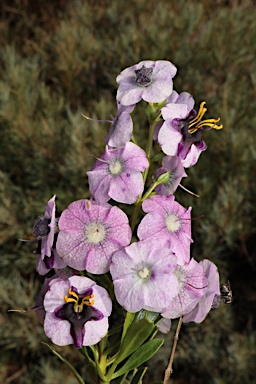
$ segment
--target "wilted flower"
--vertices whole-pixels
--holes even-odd
[[[44,300],[44,306],[46,313],[44,324],[44,329],[47,336],[57,345],[63,346],[74,343],[77,348],[84,346],[93,345],[97,343],[106,335],[108,328],[108,318],[112,309],[112,303],[106,290],[98,285],[92,280],[86,277],[80,276],[73,276],[65,280],[60,280],[52,281],[46,294]]]
[[[219,274],[216,265],[209,260],[205,259],[199,263],[203,268],[206,279],[207,278],[208,282],[207,286],[203,289],[204,294],[194,309],[190,312],[184,315],[183,322],[190,322],[192,321],[198,323],[202,322],[205,318],[211,309],[214,301],[215,295],[220,295],[220,289]]]
[[[105,141],[109,146],[114,147],[119,147],[124,146],[128,142],[129,142],[132,136],[133,126],[133,122],[130,113],[134,110],[134,105],[128,106],[124,106],[119,102],[117,103],[118,109],[117,116],[113,119],[108,136],[106,137]]]
[[[116,80],[119,85],[117,93],[117,100],[121,102],[121,104],[128,106],[138,103],[142,99],[148,102],[159,103],[165,100],[172,93],[173,87],[173,82],[172,80],[177,71],[176,67],[171,62],[162,60],[156,61],[145,60],[124,70],[118,75]]]
[[[165,243],[178,258],[178,264],[184,264],[188,262],[190,258],[190,245],[192,241],[191,236],[191,222],[190,217],[191,207],[187,210],[178,203],[174,201],[174,195],[164,196],[155,195],[144,201],[142,207],[147,214],[141,221],[138,228],[138,236],[140,240],[153,239],[160,240]]]
[[[115,206],[114,207],[108,204],[101,205],[93,201],[85,200],[79,200],[70,204],[66,210],[64,210],[59,220],[59,231],[56,248],[60,256],[68,266],[78,270],[86,270],[91,273],[100,274],[108,272],[111,259],[114,252],[124,246],[129,245],[131,238],[131,231],[126,214],[122,210]]]
[[[204,271],[201,265],[192,258],[187,264],[182,266],[178,266],[174,272],[178,280],[179,284],[179,290],[178,295],[171,300],[168,305],[165,309],[161,314],[164,318],[172,319],[180,317],[182,315],[184,315],[194,309],[197,304],[204,295],[204,290],[207,286],[208,282],[204,274]]]
[[[56,211],[55,198],[55,194],[48,202],[45,208],[45,213],[43,217],[38,217],[35,222],[33,229],[33,233],[37,240],[41,240],[41,248],[40,253],[43,260],[45,255],[46,256],[50,257],[54,240],[54,235],[56,227],[56,220],[55,215]]]
[[[56,242],[58,234],[54,234],[54,241],[51,252],[51,256],[49,257],[43,257],[42,259],[41,250],[41,240],[39,240],[37,250],[35,251],[37,255],[37,259],[36,270],[40,275],[44,275],[49,272],[52,268],[57,269],[61,269],[66,267],[67,265],[60,257],[56,249]]]
[[[160,312],[178,292],[178,282],[176,277],[173,273],[177,265],[177,257],[168,249],[159,244],[153,244],[148,241],[134,243],[127,247],[116,252],[113,256],[110,269],[114,285],[116,299],[128,312],[136,312],[142,309],[156,312]]]
[[[162,167],[157,170],[156,173],[156,178],[160,175],[166,172],[169,172],[170,174],[168,181],[162,184],[158,185],[155,189],[156,193],[160,195],[165,195],[167,196],[173,194],[179,185],[182,178],[187,176],[183,166],[182,165],[181,160],[179,157],[175,156],[165,156],[162,161]]]
[[[128,141],[123,148],[109,149],[107,146],[105,153],[96,162],[91,171],[87,172],[89,181],[90,193],[98,203],[104,203],[110,200],[111,198],[122,203],[131,204],[135,202],[143,191],[144,185],[141,172],[145,170],[149,165],[145,152],[138,146]]]
[[[198,113],[193,109],[194,104],[194,100],[191,95],[186,92],[181,93],[176,99],[177,94],[175,93],[172,102],[165,105],[161,110],[164,121],[158,133],[158,141],[164,153],[171,156],[179,156],[182,160],[182,165],[185,167],[190,167],[196,163],[201,152],[206,149],[206,145],[202,138],[202,131],[213,128],[219,130],[223,126],[216,123],[221,119],[214,119],[202,120],[203,117],[207,109],[204,107],[205,102],[201,103]]]

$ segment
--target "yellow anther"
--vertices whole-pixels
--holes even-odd
[[[219,130],[223,128],[223,126],[222,124],[218,125],[216,123],[220,121],[220,118],[216,119],[212,119],[202,120],[202,119],[204,115],[207,110],[204,106],[206,102],[202,102],[200,105],[198,113],[189,123],[188,128],[188,132],[191,134],[195,133],[198,129],[200,129],[205,126],[210,127],[208,128]]]
[[[66,303],[70,303],[73,302],[74,304],[74,310],[77,314],[78,313],[82,312],[84,304],[85,305],[90,306],[94,305],[95,301],[96,300],[92,300],[93,296],[94,298],[94,294],[89,295],[82,298],[81,302],[79,304],[79,296],[69,288],[68,291],[68,293],[72,296],[74,296],[74,298],[72,297],[64,296],[64,300]]]

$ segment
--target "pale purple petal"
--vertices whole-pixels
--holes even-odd
[[[175,273],[178,279],[179,283],[179,292],[177,296],[170,302],[168,306],[161,314],[163,317],[171,319],[177,318],[191,311],[197,304],[204,295],[204,289],[208,284],[208,282],[204,275],[203,267],[192,258],[189,263],[182,266],[178,266]]]
[[[166,196],[155,195],[144,201],[142,205],[143,210],[148,213],[141,221],[138,228],[138,236],[140,240],[144,240],[154,238],[159,239],[161,236],[161,240],[175,253],[178,258],[178,264],[184,264],[189,260],[191,239],[191,222],[190,217],[191,207],[187,210],[178,203],[174,201],[174,195]]]
[[[87,270],[91,273],[95,273],[99,274],[108,272],[110,262],[113,252],[130,243],[131,235],[131,231],[127,217],[123,211],[117,207],[113,207],[109,204],[101,205],[95,202],[87,200],[79,200],[71,204],[62,214],[59,221],[59,231],[56,247],[60,256],[68,266],[80,270]]]
[[[182,165],[186,168],[188,168],[192,166],[197,162],[201,152],[207,149],[207,147],[204,141],[201,141],[200,143],[196,145],[194,144],[193,143],[191,147],[187,154],[185,159],[181,159]]]
[[[90,192],[94,199],[100,203],[104,203],[109,201],[111,197],[110,198],[109,191],[109,186],[113,177],[109,174],[107,174],[107,170],[99,169],[95,170],[97,171],[88,171],[87,174],[90,188]]]
[[[125,112],[124,112],[118,116],[117,117],[113,122],[110,128],[110,131],[108,136],[106,137],[105,142],[110,146],[115,147],[119,147],[123,146],[128,142],[129,142],[132,136],[133,126],[133,122],[131,117],[129,113]]]
[[[74,343],[73,339],[70,333],[70,323],[64,320],[59,322],[59,318],[58,320],[53,313],[47,312],[45,317],[44,324],[44,330],[47,337],[51,339],[54,344],[61,346],[69,345]]]
[[[124,147],[113,149],[107,147],[101,159],[96,162],[91,171],[86,173],[88,174],[90,191],[93,197],[98,203],[107,203],[111,198],[122,203],[131,204],[135,202],[144,189],[144,185],[141,172],[143,172],[149,165],[147,157],[144,151],[134,143],[127,142]]]
[[[208,281],[208,284],[206,288],[204,288],[204,295],[194,309],[183,317],[183,322],[190,322],[192,321],[198,323],[202,322],[205,318],[209,312],[211,310],[215,295],[220,295],[220,289],[219,274],[216,265],[206,259],[199,263],[203,268],[206,277]]]
[[[172,79],[175,75],[177,70],[173,64],[167,61],[162,60],[154,62],[155,61],[146,60],[137,64],[122,71],[116,80],[119,85],[117,93],[117,100],[126,106],[137,103],[142,99],[149,102],[160,102],[162,101],[171,95],[173,88],[173,83]],[[151,76],[150,74],[151,80],[146,85],[137,83],[137,76],[135,71],[141,70],[143,68],[152,70]]]
[[[84,346],[88,346],[97,344],[106,334],[108,330],[109,322],[108,324],[108,319],[109,318],[105,317],[101,320],[95,321],[91,321],[86,324],[86,331],[84,335],[83,344]]]
[[[157,312],[161,311],[169,300],[178,292],[178,287],[177,280],[172,272],[176,267],[176,258],[170,250],[160,245],[155,245],[149,242],[137,242],[115,253],[112,259],[110,270],[114,283],[115,293],[117,300],[127,311],[136,312],[143,308],[149,310]]]
[[[182,104],[170,103],[171,104],[166,104],[161,110],[163,119],[166,120],[172,120],[178,118],[182,119],[186,117],[189,111],[188,112],[187,106],[186,104]]]
[[[128,173],[127,173],[117,178],[112,180],[109,190],[109,196],[114,200],[121,202],[121,203],[132,204],[135,202],[142,193],[144,189],[144,186],[142,174],[137,172],[135,173]]]
[[[170,121],[165,121],[162,126],[159,132],[158,136],[158,140],[159,144],[161,147],[163,152],[168,155],[172,156],[176,156],[178,151],[178,146],[180,142],[182,139],[182,135],[177,129],[173,128]]]

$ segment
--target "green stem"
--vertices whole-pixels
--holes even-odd
[[[135,202],[133,211],[131,219],[131,228],[132,232],[133,232],[136,225],[139,212],[142,204],[141,197],[141,195],[136,202]]]
[[[146,147],[146,151],[145,151],[149,162],[149,166],[143,173],[143,179],[144,185],[145,185],[149,170],[150,166],[150,159],[152,151],[153,138],[154,132],[155,127],[158,122],[158,118],[155,119],[157,120],[154,120],[150,123],[148,139]],[[142,195],[140,195],[138,199],[135,203],[134,208],[131,219],[131,226],[132,232],[133,232],[136,225],[138,216],[142,203]]]
[[[158,121],[154,120],[150,125],[148,139],[146,147],[146,154],[148,158],[148,159],[150,163],[150,160],[152,149],[153,140],[154,130],[156,125]],[[149,163],[149,167],[143,172],[143,176],[144,186],[147,178],[147,177],[150,166],[150,164]]]

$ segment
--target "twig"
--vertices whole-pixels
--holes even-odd
[[[167,367],[165,371],[165,374],[163,384],[168,384],[168,382],[173,371],[172,367],[175,353],[177,344],[179,337],[179,333],[181,328],[182,322],[182,316],[180,316],[176,331],[175,333],[173,345],[171,353],[169,362]]]

